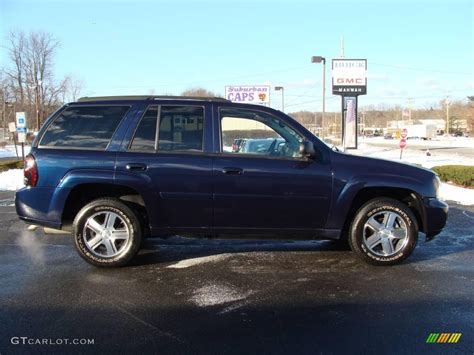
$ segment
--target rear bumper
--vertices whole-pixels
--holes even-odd
[[[424,212],[424,232],[426,235],[426,239],[429,240],[433,239],[436,235],[440,233],[446,224],[448,215],[449,207],[447,203],[443,201],[439,200],[435,198],[423,198]]]
[[[45,188],[39,187],[31,188],[25,187],[17,190],[15,197],[15,205],[17,214],[20,219],[28,223],[52,228],[57,229],[61,229],[61,219],[57,209],[51,207],[51,203],[55,190],[54,188]]]

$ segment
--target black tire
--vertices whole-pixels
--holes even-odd
[[[389,198],[375,198],[364,204],[356,213],[349,229],[348,241],[351,248],[357,255],[365,261],[374,265],[385,266],[398,264],[408,257],[413,251],[416,245],[418,237],[418,226],[416,218],[408,206],[396,200]],[[385,229],[377,235],[366,223],[370,223],[369,220],[373,221],[384,216],[384,212],[387,215],[396,215],[395,223],[399,225],[401,233],[406,236],[402,239],[391,239],[393,234],[384,234],[389,232]],[[382,235],[386,244],[388,239],[392,246],[393,250],[392,254],[387,253],[387,256],[381,255],[385,253],[384,243],[380,242],[374,247],[370,248],[369,246],[367,235],[373,236],[375,242],[379,239],[378,235]],[[383,250],[373,250],[378,247]],[[396,241],[394,248],[393,241]],[[383,225],[381,220],[379,225]]]
[[[95,266],[104,267],[118,267],[127,264],[137,253],[140,248],[142,241],[142,227],[139,219],[134,211],[124,203],[117,199],[111,198],[102,198],[93,201],[84,206],[75,217],[73,224],[73,234],[76,248],[80,256],[89,263]],[[94,217],[99,218],[103,215],[106,216],[107,214],[111,215],[118,216],[115,220],[117,227],[117,233],[125,229],[128,236],[126,241],[117,240],[113,242],[115,250],[117,248],[117,255],[107,256],[108,248],[105,248],[105,242],[97,244],[96,250],[92,250],[87,243],[97,235],[95,232],[90,232],[85,226],[89,219]],[[105,221],[102,227],[105,228]],[[102,250],[104,255],[100,253]]]

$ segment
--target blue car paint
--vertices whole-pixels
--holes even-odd
[[[281,112],[266,107],[222,102],[161,99],[158,100],[100,101],[102,105],[113,104],[130,105],[130,109],[120,123],[105,151],[44,148],[37,146],[44,132],[59,110],[46,121],[32,146],[31,153],[37,161],[39,179],[36,187],[20,189],[16,195],[16,206],[19,217],[29,222],[56,228],[62,227],[65,203],[71,191],[78,186],[91,183],[112,184],[132,188],[141,195],[146,206],[151,234],[156,235],[181,232],[198,233],[249,233],[293,231],[312,234],[324,238],[338,238],[354,198],[361,189],[375,187],[396,187],[412,191],[420,200],[423,221],[421,230],[430,235],[438,234],[446,222],[448,205],[436,199],[437,180],[431,171],[404,164],[343,154],[332,150],[297,122]],[[318,154],[315,160],[222,155],[218,109],[222,107],[244,108],[263,111],[277,117],[288,124],[313,143]],[[190,105],[205,106],[203,153],[173,152],[148,153],[127,151],[139,119],[150,105]],[[125,166],[132,164],[146,164],[146,171],[128,171]],[[223,174],[223,169],[242,169],[241,175]],[[80,103],[65,105],[90,105],[95,103]]]

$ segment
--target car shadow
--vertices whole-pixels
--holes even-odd
[[[350,250],[347,244],[339,241],[327,240],[256,239],[221,239],[187,238],[175,236],[167,239],[150,238],[145,241],[139,254],[135,257],[130,266],[135,266],[178,262],[189,259],[228,254],[259,252],[315,252],[315,258],[318,252],[327,257],[329,252],[331,257],[337,256],[344,259],[351,258],[358,259]],[[425,242],[425,235],[420,233],[417,247],[411,256],[404,261],[401,265],[421,263],[428,260],[434,260],[474,249],[474,236],[472,229],[474,209],[450,203],[450,210],[447,226],[433,241]]]

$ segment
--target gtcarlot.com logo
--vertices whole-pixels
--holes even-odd
[[[21,336],[22,337],[12,337],[10,341],[14,345],[94,345],[94,339],[82,338],[72,338],[74,339],[66,338],[37,338]]]
[[[458,343],[462,335],[462,333],[430,333],[426,339],[426,343]]]

